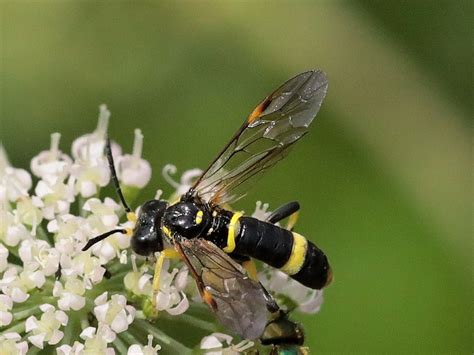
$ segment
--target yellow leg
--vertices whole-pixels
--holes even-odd
[[[157,312],[156,305],[156,298],[160,288],[160,276],[163,265],[165,258],[174,259],[180,257],[178,253],[173,249],[164,249],[160,254],[156,262],[154,276],[152,286],[152,300],[153,316],[156,316]]]
[[[294,227],[297,222],[299,216],[299,212],[296,212],[291,215],[290,216],[288,221],[287,226],[286,228],[291,231]]]
[[[257,271],[255,263],[251,258],[250,260],[244,261],[242,264],[242,265],[247,272],[248,275],[252,280],[257,281],[258,281]]]

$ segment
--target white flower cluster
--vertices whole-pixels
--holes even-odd
[[[96,130],[73,141],[71,157],[59,149],[60,133],[52,133],[50,149],[41,152],[31,160],[31,176],[26,170],[13,167],[9,162],[4,148],[0,144],[0,292],[0,349],[9,353],[26,353],[31,346],[43,349],[45,345],[57,345],[57,353],[68,354],[114,352],[114,348],[106,346],[119,334],[126,331],[135,318],[136,310],[119,291],[123,288],[124,270],[113,283],[105,278],[107,268],[116,264],[123,251],[129,247],[130,239],[123,235],[114,236],[94,246],[90,252],[82,252],[82,248],[89,238],[118,227],[131,227],[126,223],[120,224],[121,207],[111,198],[99,199],[99,191],[110,182],[110,170],[104,152],[108,122],[110,113],[104,104],[100,108],[99,122]],[[146,185],[151,177],[151,168],[148,162],[141,158],[143,135],[136,129],[133,154],[123,154],[120,146],[112,141],[112,151],[117,163],[117,173],[124,187],[140,189]],[[72,346],[66,344],[59,346],[71,321],[88,324],[88,314],[95,315],[94,326],[85,327]],[[159,297],[170,294],[169,283]],[[118,293],[107,296],[109,289]],[[97,296],[97,289],[105,291]],[[187,307],[180,306],[181,313]],[[149,288],[145,294],[152,295]]]
[[[5,150],[0,143],[0,353],[15,354],[26,354],[30,348],[55,347],[57,354],[114,354],[116,349],[121,353],[150,355],[159,353],[160,345],[153,346],[154,339],[184,349],[190,349],[161,332],[143,319],[150,315],[153,271],[151,264],[129,253],[130,238],[123,234],[116,234],[94,245],[86,253],[81,250],[90,238],[114,229],[134,228],[132,221],[121,222],[124,210],[114,199],[100,196],[101,188],[110,183],[111,173],[104,152],[110,111],[102,104],[96,130],[77,139],[72,144],[70,156],[59,149],[60,133],[52,133],[50,148],[39,153],[31,162],[31,172],[13,167],[8,160]],[[189,274],[185,265],[165,261],[160,278],[160,289],[156,298],[157,311],[176,316],[185,312],[195,303],[196,289],[188,286]],[[141,156],[143,140],[140,130],[136,130],[132,154],[123,154],[120,146],[115,141],[111,143],[118,178],[125,193],[141,190],[151,179],[151,166]],[[323,297],[301,286],[281,273],[265,269],[260,276],[270,291],[286,294],[298,304],[301,311],[312,312],[318,310]],[[232,345],[230,336],[214,333],[202,340],[200,348],[209,354],[231,354],[244,351],[253,345],[248,342]],[[187,190],[202,171],[195,169],[184,172],[179,182],[173,180],[171,174],[176,173],[176,167],[168,164],[163,170],[163,175],[176,191],[170,197],[171,202]],[[254,216],[263,219],[269,216],[268,206],[258,203]],[[151,333],[145,346],[143,336]],[[193,323],[200,324],[205,321],[198,319]],[[187,319],[192,320],[193,316],[186,314]]]

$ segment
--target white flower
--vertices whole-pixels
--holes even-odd
[[[164,310],[171,315],[178,315],[184,313],[189,307],[189,301],[186,294],[182,291],[186,288],[188,281],[188,271],[187,267],[183,267],[179,270],[175,268],[170,272],[168,272],[169,265],[169,261],[165,261],[163,265],[160,277],[160,288],[156,298],[157,310],[162,311]],[[132,257],[133,271],[128,273],[124,279],[124,284],[126,288],[136,295],[141,296],[152,296],[152,281],[153,276],[147,273],[147,267],[142,267],[139,271],[135,264],[134,258]]]
[[[126,289],[139,296],[144,295],[150,296],[152,293],[152,284],[151,280],[153,276],[150,274],[146,273],[148,269],[147,267],[143,267],[139,270],[136,265],[136,256],[132,254],[131,258],[133,270],[126,275],[124,279],[124,285]]]
[[[264,221],[266,221],[269,216],[271,215],[271,211],[268,211],[269,204],[267,203],[262,203],[261,201],[257,201],[256,203],[256,207],[252,215],[254,218]]]
[[[152,344],[153,340],[153,336],[152,335],[148,335],[148,343],[146,346],[142,346],[137,344],[131,345],[128,350],[127,355],[157,355],[159,350],[161,349],[160,345],[157,344],[154,348]]]
[[[106,198],[103,204],[99,199],[93,198],[87,201],[84,206],[84,210],[92,212],[87,218],[87,222],[90,228],[91,232],[90,236],[94,236],[116,228],[119,221],[119,219],[116,213],[120,208],[118,204],[110,198]],[[102,263],[106,263],[115,258],[120,258],[120,250],[130,247],[130,237],[121,233],[117,233],[103,241],[96,244],[91,248],[92,252],[99,257]],[[123,227],[128,227],[131,222],[127,222]]]
[[[133,321],[136,312],[134,307],[126,304],[126,298],[122,295],[117,295],[119,294],[112,295],[110,301],[107,301],[108,292],[104,292],[103,294],[96,298],[94,302],[97,305],[94,308],[94,313],[98,321],[109,326],[114,332],[119,333],[128,329],[128,327]]]
[[[297,309],[302,312],[311,314],[318,313],[323,302],[323,290],[315,290],[304,286],[298,282],[292,279],[286,274],[280,271],[266,267],[263,271],[259,273],[259,278],[261,282],[266,289],[275,293],[284,295],[292,300],[298,307]]]
[[[28,336],[28,340],[37,347],[43,349],[45,341],[52,346],[60,342],[63,337],[64,333],[59,329],[67,324],[68,320],[68,316],[62,311],[55,310],[54,306],[48,304],[44,304],[39,307],[43,313],[39,321],[34,315],[28,318],[25,323],[25,329],[27,333],[32,333],[32,335]]]
[[[35,190],[36,195],[42,200],[43,204],[42,210],[44,218],[50,220],[54,218],[57,213],[61,215],[69,213],[70,204],[75,201],[74,192],[74,188],[71,183],[67,184],[58,179],[54,182],[49,182],[45,180],[40,180],[37,184]]]
[[[74,346],[66,345],[66,344],[56,348],[56,351],[57,355],[83,355],[84,353],[84,344],[80,343],[76,340],[73,345]]]
[[[139,295],[151,295],[152,289],[152,283],[151,281],[153,277],[151,274],[136,272],[132,272],[127,274],[124,280],[124,284],[127,289],[131,290],[134,294]]]
[[[178,315],[184,313],[189,307],[189,301],[186,295],[183,291],[187,283],[188,269],[184,265],[179,271],[175,268],[170,272],[167,271],[169,266],[169,262],[167,259],[163,265],[162,271],[160,277],[160,289],[156,297],[157,310],[161,311],[166,310],[166,312],[172,315]]]
[[[110,116],[110,112],[105,104],[101,104],[99,108],[100,109],[98,121],[98,124],[95,131],[77,138],[72,145],[72,155],[76,160],[87,161],[91,161],[103,157],[104,155],[105,140],[107,133],[108,124]],[[121,149],[119,145],[114,142],[111,142],[112,151],[114,158],[121,155]]]
[[[84,345],[77,342],[76,341],[73,347],[66,347],[62,349],[62,351],[69,351],[63,354],[84,354],[91,355],[100,354],[109,355],[113,355],[116,353],[112,347],[108,347],[108,344],[112,342],[116,339],[116,334],[106,325],[100,324],[97,330],[93,327],[87,327],[81,332],[80,337],[85,340]]]
[[[94,236],[116,228],[119,222],[119,218],[116,213],[120,210],[120,205],[110,198],[105,198],[104,203],[95,197],[86,201],[84,205],[83,209],[92,213],[87,218],[87,222],[90,228],[91,232],[90,236]],[[130,237],[121,233],[117,233],[103,241],[98,243],[91,248],[92,252],[99,257],[102,263],[106,263],[116,257],[120,258],[120,250],[130,247]],[[123,227],[130,227],[130,222],[127,222]]]
[[[74,184],[76,194],[79,193],[84,197],[90,197],[94,195],[98,192],[98,187],[103,187],[107,185],[110,179],[110,171],[105,158],[97,158],[93,160],[77,160],[71,169],[71,180],[68,182]]]
[[[106,142],[106,137],[107,129],[110,113],[105,105],[101,105],[97,129],[93,133],[87,134],[75,140],[72,146],[72,155],[76,159],[71,169],[71,174],[70,178],[75,187],[76,193],[80,193],[83,197],[90,197],[94,195],[98,192],[98,187],[102,187],[107,185],[110,179],[110,171],[107,160],[104,155],[104,150]],[[112,153],[114,157],[121,155],[121,148],[115,142],[111,142]]]
[[[38,197],[35,196],[31,197],[22,197],[18,202],[14,214],[16,220],[24,224],[32,227],[31,233],[34,237],[36,234],[36,230],[38,226],[41,222],[43,217],[40,207],[44,207],[42,201]]]
[[[51,142],[50,149],[45,151],[40,152],[37,156],[32,159],[30,166],[32,173],[46,182],[53,185],[63,180],[69,172],[72,164],[72,159],[67,155],[61,152],[59,149],[60,133],[53,133],[51,136]]]
[[[47,228],[48,232],[55,234],[55,247],[62,255],[69,255],[79,251],[82,246],[90,236],[92,233],[85,218],[68,214],[66,215],[58,216],[53,220],[48,223]]]
[[[83,296],[86,290],[84,282],[75,277],[67,277],[64,288],[60,281],[55,282],[53,290],[53,296],[59,297],[58,303],[58,307],[62,310],[67,311],[71,309],[76,311],[81,309],[85,306],[86,300]]]
[[[176,174],[177,170],[176,165],[168,164],[163,167],[162,172],[164,178],[170,185],[176,189],[176,192],[172,195],[176,196],[180,196],[187,192],[191,188],[194,181],[197,178],[202,175],[202,170],[198,169],[194,169],[188,170],[183,173],[181,177],[180,182],[176,182],[170,175]]]
[[[0,294],[0,327],[6,326],[7,325],[11,323],[13,317],[11,312],[10,312],[13,306],[13,302],[11,298],[9,296],[2,294]]]
[[[1,354],[6,354],[25,355],[28,350],[28,345],[26,341],[21,341],[22,337],[17,333],[13,332],[4,333],[0,334],[0,344]]]
[[[0,208],[0,241],[4,242],[6,246],[13,247],[17,245],[20,241],[31,237],[30,233],[27,229],[15,216],[12,212],[5,210]]]
[[[32,186],[32,180],[30,174],[26,170],[14,168],[9,163],[7,156],[2,144],[0,144],[0,201],[3,205],[6,201],[16,202],[21,197],[28,196],[28,191]]]
[[[8,258],[9,252],[7,248],[2,244],[0,242],[0,273],[4,271],[7,268],[8,264]]]
[[[204,353],[208,355],[221,355],[223,352],[223,348],[225,344],[230,345],[232,342],[233,337],[222,333],[213,333],[212,335],[206,336],[201,340],[200,347],[201,350],[204,350]]]
[[[120,205],[116,203],[112,198],[107,197],[103,202],[96,198],[92,198],[86,201],[83,207],[85,211],[91,212],[91,215],[87,219],[89,224],[98,231],[108,230],[115,227],[118,223],[119,219],[116,213],[120,208]]]
[[[117,175],[121,182],[126,186],[141,188],[147,185],[151,178],[151,172],[152,172],[150,164],[145,160],[141,158],[143,141],[143,135],[140,129],[136,129],[132,155],[126,154],[117,158]]]
[[[0,279],[0,286],[1,290],[4,294],[9,296],[14,302],[19,303],[26,301],[30,295],[27,293],[28,289],[25,286],[20,284],[18,276],[18,269],[14,267],[11,267],[4,272],[2,279]]]
[[[201,340],[200,347],[204,354],[209,355],[234,355],[244,352],[254,346],[254,342],[245,340],[236,345],[232,345],[232,341],[233,337],[229,335],[221,333],[214,333],[210,335],[205,337]]]
[[[27,300],[30,296],[28,292],[33,289],[42,287],[46,280],[43,272],[39,271],[22,270],[19,274],[18,267],[11,267],[4,272],[3,277],[0,281],[0,288],[4,294],[10,296],[14,303],[21,303]]]
[[[39,240],[24,240],[21,244],[18,252],[21,259],[23,261],[24,267],[31,271],[41,270],[45,276],[51,276],[57,271],[59,264],[60,252],[54,248],[50,247],[49,243],[43,240]]]
[[[72,277],[81,276],[84,280],[86,289],[91,289],[93,285],[101,282],[104,276],[106,270],[101,264],[99,259],[95,256],[91,256],[90,253],[86,253],[82,252],[84,253],[79,253],[71,258],[66,256],[61,260],[62,269],[61,272],[64,276],[68,277]]]

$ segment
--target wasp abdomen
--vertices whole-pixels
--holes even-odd
[[[315,289],[320,289],[330,283],[332,277],[329,264],[326,255],[311,242],[299,234],[279,227],[273,224],[261,221],[251,217],[242,217],[238,219],[240,227],[235,238],[235,248],[234,253],[242,255],[247,255],[262,261],[271,266],[279,269],[286,273],[294,279],[306,286]]]
[[[242,217],[239,219],[240,225],[240,229],[236,237],[236,246],[235,253],[239,254],[248,255],[264,262],[276,268],[280,268],[284,266],[291,254],[293,242],[293,237],[291,232],[287,230],[278,227],[273,224],[263,222],[257,219],[250,217]]]

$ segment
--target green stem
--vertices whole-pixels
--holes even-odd
[[[120,273],[127,272],[131,271],[129,266],[122,264],[118,261],[116,261],[109,266],[107,264],[107,270],[111,273],[112,277],[117,274]]]
[[[83,208],[84,205],[86,201],[86,199],[79,194],[77,199],[78,203],[77,207],[78,209],[78,214],[82,217],[87,217],[88,213],[88,211],[85,211]]]
[[[54,237],[46,232],[41,224],[37,226],[36,231],[36,237],[45,241],[48,242],[49,245],[53,246],[54,244]]]
[[[18,255],[13,252],[11,248],[9,248],[9,252],[7,260],[8,260],[8,263],[14,264],[20,266],[24,265],[23,264],[22,260],[20,259]]]
[[[68,323],[66,329],[65,327],[64,336],[61,342],[63,344],[72,345],[77,338],[81,331],[81,322],[83,318],[87,317],[87,313],[84,313],[80,311],[73,311],[68,313]]]
[[[41,311],[38,306],[36,306],[24,310],[18,311],[13,313],[13,318],[15,321],[22,320],[30,316],[35,315],[41,313]]]
[[[208,321],[203,320],[188,314],[184,313],[179,315],[179,320],[196,327],[210,332],[216,332],[217,328],[216,324]],[[172,319],[172,317],[166,316],[166,318]]]
[[[23,265],[23,263],[20,258],[19,255],[18,248],[19,250],[19,245],[17,245],[13,247],[8,247],[9,254],[9,258],[11,254],[12,255],[18,259],[19,261],[20,259],[20,265]]]
[[[33,294],[26,302],[21,304],[21,306],[16,304],[15,305],[13,310],[15,313],[22,312],[27,310],[31,310],[38,309],[39,311],[39,304],[49,303],[51,304],[55,302],[56,300],[55,298],[51,296],[46,296],[44,292],[40,292]]]
[[[119,354],[127,354],[127,347],[123,341],[122,341],[120,337],[116,337],[116,338],[113,343],[113,345],[117,350]]]
[[[1,333],[4,334],[12,332],[21,333],[23,333],[25,330],[25,322],[20,322],[6,329],[2,329]]]
[[[140,340],[139,340],[129,332],[127,331],[120,333],[119,335],[124,341],[130,345],[137,344],[141,344]]]

